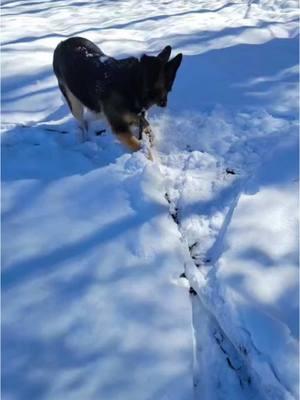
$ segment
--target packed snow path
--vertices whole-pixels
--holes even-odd
[[[298,398],[298,259],[297,250],[298,110],[298,6],[296,1],[173,1],[19,1],[2,1],[2,245],[3,399],[192,399],[210,400],[293,399]],[[92,142],[81,144],[77,142],[76,126],[60,96],[51,67],[53,49],[61,39],[75,35],[85,36],[100,45],[106,53],[119,57],[157,52],[167,44],[185,55],[166,113],[154,109],[149,117],[156,135],[154,164],[147,161],[142,154],[130,154],[119,145],[108,131]],[[177,279],[184,270],[186,278]]]

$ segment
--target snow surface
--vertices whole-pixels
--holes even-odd
[[[285,400],[298,398],[299,313],[298,230],[298,2],[293,0],[227,1],[86,0],[28,1],[2,0],[2,314],[2,395],[4,399],[58,399],[219,400],[264,399]],[[78,128],[62,99],[51,67],[53,51],[59,40],[80,34],[97,43],[105,53],[117,57],[156,53],[167,44],[172,44],[174,53],[183,52],[184,58],[166,111],[152,110],[150,120],[156,136],[153,164],[141,153],[129,154],[108,131],[86,143],[78,143]],[[178,278],[183,271],[197,295],[189,294],[187,280]]]

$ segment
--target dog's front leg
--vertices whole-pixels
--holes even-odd
[[[145,112],[142,112],[139,119],[139,137],[140,141],[142,139],[142,135],[143,133],[147,136],[149,141],[150,147],[153,147],[154,137],[154,135],[150,125],[147,119],[146,120]]]
[[[153,147],[154,139],[154,135],[152,130],[149,124],[146,128],[145,126],[144,132],[148,137],[149,143],[151,147]]]
[[[116,135],[120,142],[127,146],[130,150],[135,151],[142,149],[142,145],[140,141],[135,137],[131,131],[128,123],[122,118],[118,115],[116,115],[116,112],[109,107],[104,107],[104,111],[113,131]],[[148,158],[152,161],[152,156],[149,150]]]
[[[139,140],[130,132],[122,132],[121,134],[119,131],[116,135],[121,143],[125,144],[125,145],[133,151],[137,151],[141,149],[141,144]]]
[[[121,132],[123,133],[117,132],[116,135],[121,143],[125,144],[127,147],[133,151],[137,151],[143,148],[140,141],[130,132]],[[147,158],[152,161],[153,161],[152,153],[151,153],[150,149],[147,149]]]

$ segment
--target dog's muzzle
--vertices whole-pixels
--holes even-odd
[[[166,107],[167,105],[167,101],[168,100],[164,99],[162,100],[157,104],[161,107]]]

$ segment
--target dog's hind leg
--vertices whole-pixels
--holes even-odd
[[[59,88],[61,91],[69,107],[71,112],[72,112],[72,106],[70,101],[67,95],[67,93],[64,85],[59,81],[58,83],[59,87]]]
[[[84,117],[84,107],[82,103],[80,101],[69,89],[69,88],[60,82],[59,83],[59,87],[67,102],[71,112],[75,118],[76,119],[77,119],[80,125],[80,127],[82,131],[82,141],[86,141],[88,134],[88,126],[87,122]]]

